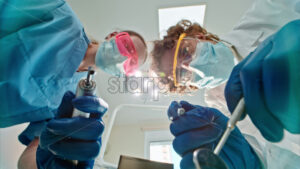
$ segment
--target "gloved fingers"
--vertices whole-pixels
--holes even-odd
[[[189,116],[190,115],[195,116],[206,121],[211,122],[217,117],[214,116],[216,116],[214,111],[211,111],[211,108],[207,107],[197,106],[198,107],[194,109],[186,112],[185,115]]]
[[[102,121],[94,119],[88,118],[78,117],[73,118],[55,119],[54,119],[48,122],[47,126],[47,130],[52,134],[55,135],[59,135],[63,137],[70,137],[75,139],[88,140],[96,140],[100,138],[102,134],[104,129],[104,125]]]
[[[225,129],[227,125],[228,119],[228,117],[223,114],[223,113],[218,110],[214,108],[206,108],[208,109],[207,111],[211,112],[212,115],[213,113],[212,121],[219,125],[220,125],[220,127]]]
[[[202,107],[197,105],[198,106],[196,106],[192,104],[188,103],[190,102],[184,101],[180,101],[180,103],[181,107],[185,109],[186,112],[194,109],[197,107]]]
[[[40,136],[40,140],[39,144],[41,148],[42,149],[47,150],[50,145],[55,143],[67,137],[65,136],[53,134],[54,133],[50,132],[46,127],[41,134]]]
[[[64,118],[71,117],[73,112],[72,98],[73,100],[75,97],[75,93],[74,95],[71,91],[67,91],[64,95],[62,99],[61,103],[57,111],[56,118]]]
[[[181,101],[180,104],[182,108],[185,108],[183,109],[187,112],[184,114],[188,115],[192,114],[196,116],[200,117],[206,120],[207,121],[212,121],[212,120],[214,117],[215,116],[213,112],[208,110],[211,108],[201,106],[199,105],[195,105],[191,104],[186,101]],[[197,109],[197,111],[193,111],[196,109]]]
[[[89,113],[95,113],[102,114],[102,115],[106,112],[108,108],[108,104],[102,99],[98,97],[94,96],[81,96],[72,100],[73,106],[77,109],[84,112]]]
[[[175,120],[171,123],[170,128],[171,133],[175,136],[177,136],[184,132],[185,132],[199,128],[206,126],[207,126],[212,123],[213,117],[214,116],[212,112],[206,111],[209,109],[205,108],[199,108],[201,107],[194,109],[185,113],[185,115],[181,116]]]
[[[205,158],[203,159],[198,159],[198,164],[200,165],[201,169],[225,169],[220,166],[220,163],[224,164],[222,165],[226,165],[220,158],[216,158],[215,160],[214,156],[212,160],[210,159],[213,157],[205,157],[208,155],[206,154],[201,155],[199,153],[198,157],[200,156]],[[193,157],[193,152],[190,152],[183,156],[183,157],[180,163],[180,168],[185,169],[196,169],[194,164]]]
[[[180,162],[180,168],[183,169],[195,169],[195,166],[193,162],[193,152],[190,152],[188,153],[182,157],[182,160]]]
[[[62,158],[55,157],[51,157],[55,159],[51,160],[48,160],[47,166],[43,168],[48,169],[70,169],[68,168],[72,169],[75,168],[76,165],[74,161],[62,159]]]
[[[250,55],[237,65],[234,67],[228,80],[224,91],[227,105],[227,107],[232,114],[239,101],[243,96],[243,91],[241,82],[240,77],[240,71],[244,65],[252,55],[253,53],[250,54]],[[242,114],[241,119],[242,119],[246,116]]]
[[[299,114],[300,107],[299,100],[300,102],[300,92],[299,88],[300,84],[300,74],[298,69],[300,61],[299,52],[292,52],[293,50],[288,47],[284,47],[285,50],[289,49],[288,52],[281,52],[282,46],[278,47],[274,47],[278,50],[272,51],[265,59],[263,66],[263,78],[264,92],[266,104],[274,116],[280,121],[284,128],[290,132],[295,134],[300,132],[300,112]],[[280,43],[280,45],[287,45],[287,44]],[[298,84],[296,83],[298,78]],[[299,97],[297,100],[296,97]]]
[[[82,161],[91,160],[95,159],[99,153],[101,145],[99,141],[85,141],[69,139],[65,139],[49,146],[48,150],[52,153],[60,157],[61,158],[71,160],[78,160]]]
[[[91,160],[87,161],[78,161],[78,163],[76,167],[76,169],[92,169],[94,165],[94,160]]]
[[[101,135],[104,129],[104,126],[101,121],[100,121],[94,119],[90,119],[78,117],[74,118],[60,119],[55,119],[51,120],[41,134],[40,139],[40,144],[41,148],[45,149],[50,145],[55,143],[65,138],[70,137],[75,139],[88,140],[96,140],[101,137]],[[83,119],[84,120],[79,120],[79,118]],[[72,121],[70,122],[67,121]]]
[[[202,128],[196,129],[183,133],[175,138],[173,141],[173,146],[175,151],[182,156],[184,154],[188,152],[198,148],[205,145],[209,144],[213,145],[215,141],[219,139],[223,131],[222,129],[221,129],[217,126],[213,124],[210,124],[210,126],[206,126]]]
[[[174,120],[178,118],[179,117],[178,112],[177,112],[179,108],[181,108],[180,104],[178,102],[174,101],[170,104],[170,105],[167,112],[168,112],[168,116],[170,120]]]
[[[104,114],[95,113],[90,113],[89,119],[90,118],[94,119],[103,120],[101,119],[103,115]]]
[[[272,47],[272,43],[268,43],[270,44],[265,46],[262,50],[258,49],[254,54],[256,56],[250,59],[246,63],[241,71],[241,80],[243,87],[243,91],[245,100],[246,110],[250,117],[253,122],[260,131],[265,138],[270,141],[280,141],[283,136],[283,129],[280,123],[272,114],[265,104],[264,90],[263,86],[262,75],[262,65],[265,56],[267,56]]]
[[[55,163],[56,157],[52,156],[51,152],[48,151],[48,149],[44,149],[39,145],[36,151],[36,163],[38,168],[40,169],[44,169],[48,168],[50,169],[54,168],[53,166],[57,167],[58,168],[61,166],[55,165]],[[72,168],[72,166],[67,166],[70,168]]]
[[[262,67],[262,71],[263,87],[266,100],[266,103],[271,112],[280,112],[285,115],[286,107],[282,105],[288,105],[289,100],[288,96],[290,79],[289,74],[289,63],[287,57],[288,56],[279,56],[273,53],[270,53],[264,60]]]

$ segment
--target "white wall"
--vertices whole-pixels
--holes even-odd
[[[135,157],[139,157],[143,158],[144,156],[144,133],[139,125],[133,124],[135,125],[128,125],[114,126],[112,130],[107,148],[104,156],[104,160],[111,163],[116,164],[118,164],[119,158],[121,154]]]
[[[169,131],[169,121],[168,123],[152,121],[148,121],[143,124],[137,122],[137,123],[122,125],[114,125],[112,129],[106,150],[104,156],[104,160],[114,164],[118,164],[119,159],[120,155],[125,155],[142,158],[147,158],[148,151],[145,149],[145,145],[149,144],[150,138],[148,133],[148,139],[146,133],[146,132],[165,131],[169,133],[164,138],[172,139],[172,137]],[[160,139],[156,138],[156,142]]]
[[[17,169],[17,163],[20,156],[23,151],[24,151],[25,147],[25,146],[21,144],[18,140],[18,135],[24,130],[27,125],[28,124],[21,124],[19,125],[7,128],[1,128],[0,131],[0,169]]]
[[[237,23],[244,12],[254,0],[108,0],[90,0],[86,1],[78,0],[68,0],[68,2],[78,16],[85,27],[86,31],[98,38],[102,39],[109,33],[117,28],[121,29],[131,29],[140,33],[148,40],[156,39],[159,37],[158,32],[158,9],[161,8],[181,6],[195,5],[203,3],[207,4],[205,23],[205,26],[209,32],[212,32],[220,35],[229,31],[235,23]]]

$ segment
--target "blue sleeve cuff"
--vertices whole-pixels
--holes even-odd
[[[91,42],[87,35],[86,34],[84,28],[83,29],[83,36],[87,44],[89,45]]]
[[[27,127],[18,137],[19,141],[23,144],[27,146],[28,145],[29,145],[32,140],[37,137],[39,137],[44,127],[46,126],[47,122],[46,120],[42,120],[44,121],[31,122]]]

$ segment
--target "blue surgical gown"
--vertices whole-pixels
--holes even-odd
[[[64,93],[68,90],[74,90],[78,81],[80,76],[76,71],[86,52],[89,41],[80,22],[68,4],[62,0],[0,0],[0,100],[0,127],[6,127],[25,122],[33,122],[53,118],[55,110],[58,106]]]

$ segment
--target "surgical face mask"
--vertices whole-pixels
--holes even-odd
[[[225,46],[222,42],[216,42],[216,44],[209,42],[204,42],[198,39],[192,38],[186,38],[184,33],[178,40],[173,48],[165,53],[171,56],[171,57],[165,55],[162,57],[168,58],[172,58],[169,62],[174,64],[169,64],[167,68],[163,68],[166,76],[174,82],[174,86],[179,87],[183,87],[182,86],[193,89],[198,88],[212,88],[217,86],[221,84],[226,81],[229,77],[231,71],[234,66],[234,56],[229,47]]]
[[[212,88],[218,86],[226,81],[229,77],[233,67],[234,67],[234,56],[232,52],[224,43],[220,42],[213,44],[209,42],[204,42],[206,43],[198,43],[197,46],[196,51],[196,55],[192,62],[189,65],[190,68],[195,69],[203,73],[194,73],[193,82],[197,84],[197,86],[201,87]]]
[[[135,72],[138,68],[138,56],[134,45],[128,33],[124,32],[121,32],[111,39],[102,43],[101,44],[97,52],[96,57],[96,66],[98,67],[107,73],[108,73],[115,76],[120,76],[123,74],[129,76]]]

